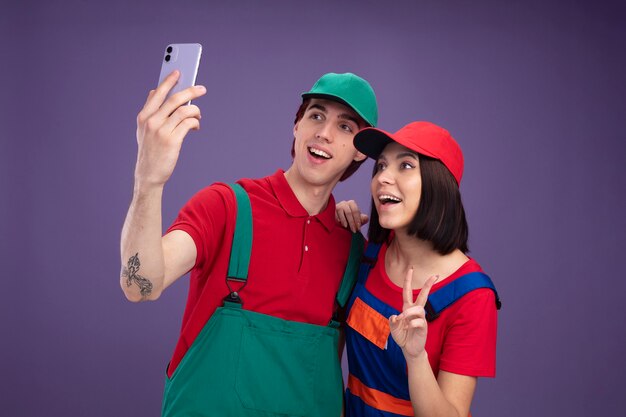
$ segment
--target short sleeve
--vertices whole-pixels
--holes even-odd
[[[230,217],[234,218],[236,211],[236,206],[233,192],[226,184],[216,183],[196,193],[183,207],[166,233],[176,230],[184,231],[190,235],[196,245],[197,255],[194,268],[198,268],[205,264],[220,247],[224,239],[224,234],[226,230],[226,224]]]
[[[495,304],[495,295],[491,289],[484,288],[471,291],[449,308],[455,311],[449,311],[451,320],[444,339],[440,362],[440,370],[465,375],[481,377],[495,377],[496,342],[497,328],[497,312]]]

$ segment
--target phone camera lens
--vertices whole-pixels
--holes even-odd
[[[170,45],[167,49],[167,53],[172,53],[173,49]]]
[[[170,55],[166,55],[165,57],[165,61],[168,62],[169,62],[171,58]]]

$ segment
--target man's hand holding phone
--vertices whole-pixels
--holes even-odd
[[[176,165],[183,141],[189,130],[199,130],[201,113],[199,108],[194,104],[184,105],[190,101],[206,94],[206,88],[202,86],[193,86],[176,93],[166,100],[167,95],[176,84],[180,76],[180,72],[176,69],[164,79],[157,89],[150,92],[144,106],[137,116],[137,127],[138,157],[135,172],[136,187],[151,186],[162,186],[170,177]]]
[[[122,271],[120,275],[120,284],[126,296],[132,301],[151,300],[157,299],[163,290],[192,267],[196,256],[195,244],[189,235],[181,231],[175,231],[163,238],[162,221],[162,201],[164,186],[170,177],[176,165],[184,139],[190,130],[199,130],[201,113],[196,105],[184,105],[207,93],[204,86],[194,86],[201,49],[200,44],[169,44],[166,49],[157,88],[149,93],[146,102],[137,117],[136,135],[138,148],[133,196],[122,230],[121,243],[121,253]],[[127,272],[138,268],[141,264],[141,276]]]

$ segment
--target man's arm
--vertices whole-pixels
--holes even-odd
[[[162,238],[162,198],[164,186],[174,170],[184,138],[190,130],[199,130],[200,109],[194,105],[182,105],[206,93],[206,89],[201,86],[191,87],[171,96],[168,100],[164,102],[166,95],[178,80],[179,74],[176,70],[167,77],[157,89],[150,92],[146,102],[137,119],[137,134],[138,150],[133,197],[122,231],[121,242],[121,263],[120,284],[127,298],[132,301],[153,300],[157,299],[165,288],[189,270],[195,262],[196,250],[194,242],[187,233],[180,231],[172,232]]]

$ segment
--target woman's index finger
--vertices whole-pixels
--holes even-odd
[[[430,276],[426,281],[421,289],[420,293],[419,293],[415,304],[424,307],[428,299],[428,296],[433,285],[440,276],[436,275],[434,276]]]
[[[412,281],[414,268],[410,266],[407,271],[403,287],[403,294],[404,302],[405,306],[410,304],[410,306],[414,305],[413,298]]]

